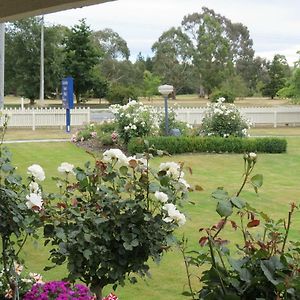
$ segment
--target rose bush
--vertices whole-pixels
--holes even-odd
[[[186,222],[186,216],[178,210],[177,205],[186,199],[187,193],[190,188],[184,178],[183,165],[172,162],[162,163],[157,171],[150,167],[150,153],[128,158],[120,149],[111,149],[104,152],[102,160],[96,159],[94,164],[87,162],[84,168],[77,167],[72,169],[76,175],[72,177],[69,167],[65,172],[64,178],[55,178],[62,188],[59,193],[48,195],[44,201],[43,219],[45,220],[44,228],[45,244],[51,244],[50,259],[54,266],[67,262],[68,274],[68,279],[72,282],[79,279],[86,283],[97,296],[101,300],[103,287],[109,284],[124,284],[124,279],[128,277],[133,284],[136,280],[136,274],[143,276],[147,275],[149,268],[148,264],[149,258],[159,261],[164,252],[169,248],[174,240],[173,231]]]
[[[248,137],[248,130],[251,124],[246,118],[244,118],[234,104],[224,104],[225,98],[219,98],[216,103],[212,103],[208,104],[207,108],[204,114],[204,119],[203,117],[202,124],[200,134],[206,136],[220,136],[225,138],[230,136],[241,137]]]
[[[41,224],[38,213],[42,207],[43,201],[41,194],[41,189],[36,181],[42,181],[46,178],[43,169],[38,165],[33,165],[28,168],[28,178],[26,182],[23,182],[22,177],[16,173],[16,168],[12,165],[10,152],[7,148],[3,146],[3,140],[5,132],[7,128],[7,116],[4,116],[4,121],[1,134],[0,153],[0,221],[1,252],[0,261],[0,269],[3,270],[2,275],[2,285],[12,297],[19,297],[19,291],[18,284],[20,275],[18,271],[15,267],[16,263],[20,262],[19,254],[25,243],[29,235],[37,238],[36,230]]]
[[[262,185],[263,179],[262,174],[251,175],[258,158],[255,153],[244,154],[244,179],[236,194],[231,196],[225,189],[219,188],[212,193],[212,198],[217,202],[216,211],[221,218],[216,224],[199,230],[203,234],[199,239],[200,250],[187,252],[187,241],[183,238],[181,247],[188,275],[188,282],[190,290],[184,294],[195,299],[241,299],[300,299],[300,275],[299,271],[300,261],[300,250],[298,241],[288,241],[293,217],[298,207],[292,203],[286,219],[273,220],[268,213],[258,211],[243,199],[241,195],[246,183],[250,181],[256,193]],[[190,271],[190,266],[204,269],[199,279],[201,286],[199,292],[193,289],[191,279],[193,275]],[[230,246],[228,236],[232,237],[237,234],[239,235],[239,241],[234,250],[234,246]]]
[[[111,105],[110,108],[111,111],[114,115],[117,126],[117,131],[121,139],[122,139],[126,145],[130,139],[134,137],[144,137],[153,134],[158,133],[158,113],[153,107],[145,106],[141,103],[133,100],[122,106],[117,104],[118,105]]]

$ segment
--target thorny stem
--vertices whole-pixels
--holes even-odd
[[[281,252],[283,255],[284,251],[286,243],[290,228],[292,218],[293,210],[293,206],[291,210],[288,214],[288,220],[285,233],[284,239],[281,251]]]
[[[219,249],[217,249],[217,252],[218,254],[223,267],[226,272],[227,275],[227,270],[223,259],[222,254],[221,254]]]
[[[243,221],[243,217],[241,213],[240,217],[241,223],[241,229],[242,231],[245,244],[245,246],[247,242],[247,238],[246,235]]]
[[[147,209],[149,212],[150,207],[149,192],[150,194],[149,185],[149,153],[147,153],[146,161],[147,161],[146,169],[147,171],[146,170],[147,178],[147,188],[146,193],[147,205]]]
[[[240,188],[236,194],[236,197],[238,197],[242,191],[248,179],[248,178],[254,167],[254,163],[252,166],[248,163],[247,170],[246,168],[244,179],[242,184]],[[218,236],[221,231],[225,226],[227,222],[228,217],[226,216],[223,223],[214,235],[213,238],[214,239]]]
[[[180,250],[182,254],[184,260],[185,268],[187,276],[189,289],[193,300],[195,300],[194,294],[190,278],[191,278],[191,275],[189,271],[189,266],[186,255],[185,256],[186,246],[187,240],[183,237],[182,247],[179,247]]]
[[[209,236],[208,241],[208,243],[210,251],[212,261],[212,265],[214,269],[215,269],[218,274],[220,281],[221,287],[224,295],[226,295],[226,291],[225,288],[221,275],[219,274],[219,270],[218,270],[214,254],[213,249],[211,238],[211,236]]]

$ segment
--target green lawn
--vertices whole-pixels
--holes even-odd
[[[201,234],[197,231],[201,227],[211,225],[219,219],[214,211],[215,203],[210,198],[210,194],[216,187],[223,186],[232,194],[236,192],[242,179],[243,165],[242,155],[230,154],[186,154],[171,157],[155,158],[152,164],[156,165],[163,161],[171,161],[182,162],[193,169],[193,176],[186,172],[186,176],[191,185],[198,184],[203,187],[204,191],[191,193],[190,197],[197,205],[186,205],[184,209],[189,218],[187,223],[177,233],[179,237],[184,233],[188,238],[192,248],[198,249],[198,241]],[[300,187],[299,183],[300,165],[300,137],[288,137],[288,151],[284,154],[259,154],[256,172],[264,174],[264,184],[257,197],[249,185],[241,196],[248,200],[252,205],[265,211],[275,218],[285,217],[290,202],[299,203]],[[174,249],[166,254],[159,266],[153,264],[151,269],[152,279],[146,280],[140,280],[138,284],[118,288],[117,293],[121,300],[141,299],[146,300],[183,300],[182,291],[187,289],[185,273],[182,260],[178,250]],[[44,185],[47,190],[55,188],[50,178],[57,175],[57,166],[62,162],[66,161],[80,166],[91,157],[83,150],[70,143],[25,143],[23,144],[10,144],[9,148],[13,151],[13,160],[22,176],[26,174],[26,168],[33,163],[38,163],[45,169],[47,178]],[[32,243],[27,244],[24,255],[28,266],[33,272],[42,272],[46,279],[59,279],[64,273],[63,268],[43,273],[42,269],[47,262],[47,249],[41,244]],[[299,237],[300,219],[298,212],[292,226],[291,236]],[[230,232],[231,238],[236,241],[234,234]]]

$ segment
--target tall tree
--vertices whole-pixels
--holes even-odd
[[[36,18],[30,18],[18,21],[8,24],[6,38],[6,92],[11,93],[29,98],[32,105],[39,96],[40,80],[40,55],[41,21],[37,16]],[[44,63],[45,69],[45,92],[46,96],[54,92],[57,86],[62,73],[62,68],[61,64],[62,58],[62,40],[65,29],[55,27],[45,27],[45,59]]]
[[[191,41],[187,35],[182,32],[181,28],[175,28],[173,27],[167,31],[162,34],[157,42],[153,44],[152,49],[154,53],[153,62],[153,69],[156,74],[162,77],[164,82],[173,85],[177,93],[181,91],[185,87],[189,84],[188,78],[191,77],[192,51],[192,45]]]
[[[130,51],[127,45],[127,42],[116,32],[111,29],[107,28],[106,29],[98,31],[93,33],[93,38],[94,40],[99,46],[103,52],[105,57],[109,57],[113,59],[123,60],[124,59],[128,60],[130,55]]]
[[[161,81],[160,77],[155,75],[150,72],[146,70],[145,70],[143,78],[144,88],[144,96],[146,96],[150,102],[151,97],[153,97],[153,95],[157,94],[158,90],[158,86],[160,85]]]
[[[272,100],[276,95],[279,90],[285,86],[286,81],[289,76],[290,78],[290,69],[287,62],[286,58],[282,55],[276,54],[273,59],[272,62],[269,62],[267,67],[268,71],[268,77],[269,77],[268,81],[264,86],[262,92],[263,90],[263,95],[271,97]]]
[[[130,51],[125,40],[116,32],[111,29],[107,28],[93,33],[93,39],[95,44],[101,52],[102,52],[103,56],[98,67],[100,71],[107,80],[113,84],[129,85],[133,83],[135,79],[134,75],[135,71],[132,63],[129,61]],[[140,80],[142,82],[142,76]]]
[[[241,24],[237,24],[233,23],[222,15],[216,14],[213,10],[203,7],[201,13],[194,13],[184,17],[182,24],[183,30],[191,39],[193,46],[193,62],[196,69],[199,85],[204,87],[207,94],[211,93],[214,88],[219,88],[222,82],[229,76],[234,74],[235,67],[243,64],[247,65],[253,58],[252,40],[250,39],[248,29]]]
[[[92,32],[89,27],[83,18],[79,23],[79,24],[72,27],[70,31],[65,40],[65,58],[64,63],[65,71],[65,75],[71,75],[74,79],[74,91],[77,103],[81,103],[81,96],[89,91],[93,88],[93,77],[94,67],[99,63],[100,57],[100,52],[95,46],[92,39]]]

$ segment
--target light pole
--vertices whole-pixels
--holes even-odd
[[[40,105],[43,106],[44,106],[45,102],[44,104],[44,16],[42,16],[41,21],[41,35],[40,54]]]
[[[0,23],[0,109],[3,109],[4,105],[4,77],[5,61],[5,57],[4,59],[5,53],[5,23]]]
[[[169,128],[168,111],[168,96],[174,89],[172,85],[162,85],[158,87],[158,89],[159,93],[163,95],[164,99],[165,117],[165,135],[169,135]]]

